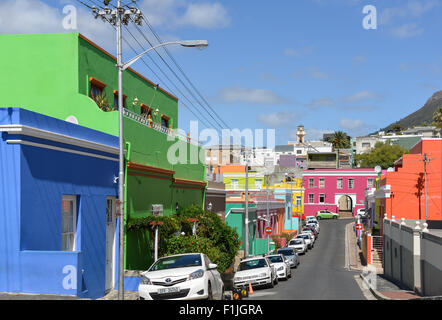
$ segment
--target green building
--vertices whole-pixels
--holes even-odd
[[[2,76],[0,78],[0,108],[19,107],[113,135],[118,137],[118,77],[116,65],[116,58],[80,34],[75,33],[59,34],[0,35],[0,67]],[[170,148],[179,146],[181,151],[188,151],[184,158],[189,160],[191,152],[200,152],[201,147],[181,136],[175,135],[178,123],[178,98],[155,84],[134,70],[129,68],[124,73],[124,138],[126,147],[125,194],[126,226],[130,219],[144,217],[152,214],[152,205],[157,204],[163,205],[163,215],[172,215],[178,210],[192,204],[203,206],[206,185],[205,178],[205,165],[197,160],[195,164],[185,163],[174,164],[168,160],[168,152]],[[153,261],[151,250],[151,231],[127,231],[125,241],[125,268],[129,270],[145,270]]]

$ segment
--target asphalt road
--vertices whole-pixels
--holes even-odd
[[[254,294],[249,296],[249,300],[364,300],[366,299],[360,287],[355,279],[356,272],[348,271],[345,267],[345,225],[352,222],[352,218],[339,220],[320,220],[320,233],[319,237],[316,241],[313,249],[309,250],[305,255],[300,256],[300,264],[297,269],[292,269],[292,278],[285,281],[281,281],[272,289],[254,289]]]

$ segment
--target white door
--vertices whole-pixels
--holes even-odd
[[[115,216],[115,201],[116,199],[112,197],[108,197],[106,200],[106,266],[105,273],[106,271],[105,280],[105,290],[107,291],[111,290],[114,286],[114,275],[115,267],[114,269],[115,261],[115,233],[116,229]]]

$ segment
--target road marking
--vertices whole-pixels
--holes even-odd
[[[359,275],[354,275],[354,278],[361,290],[364,296],[367,300],[377,300],[376,298],[367,287],[363,285],[362,280]]]

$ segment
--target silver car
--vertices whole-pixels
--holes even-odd
[[[291,269],[292,268],[297,268],[298,264],[299,266],[300,261],[295,249],[294,248],[290,248],[286,247],[288,248],[281,248],[277,250],[277,254],[282,254],[288,261]]]

